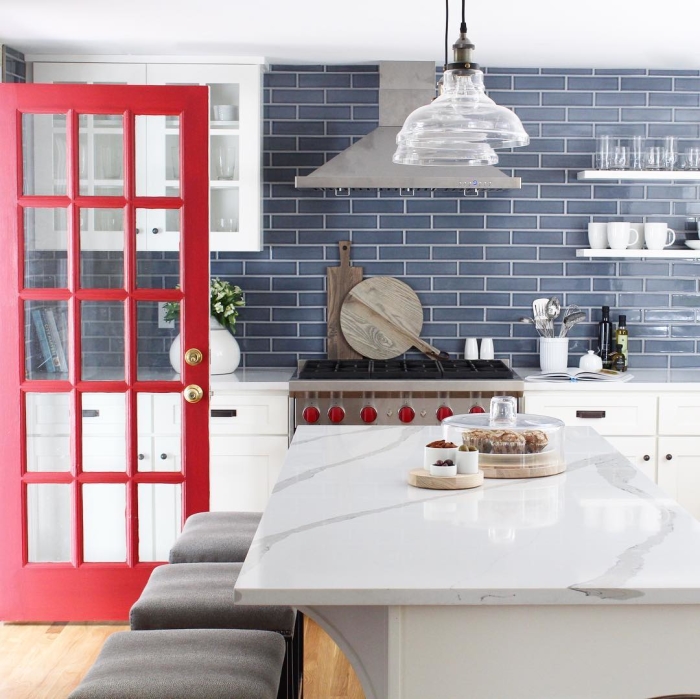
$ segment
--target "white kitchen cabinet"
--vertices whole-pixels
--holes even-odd
[[[34,61],[34,82],[110,83],[180,85],[208,85],[210,93],[210,249],[224,251],[258,251],[262,249],[261,184],[262,66],[221,62],[169,63],[162,58],[134,57],[132,63],[112,63],[110,57],[87,56],[67,61],[44,61],[38,56]],[[144,190],[140,193],[155,196],[177,196],[179,192],[179,129],[176,117],[148,117],[144,129],[137,128],[137,190],[140,182],[139,171],[143,173]],[[137,243],[140,250],[177,250],[179,246],[179,219],[176,212],[142,211],[137,217]],[[98,171],[91,165],[99,165],[100,145],[118,124],[90,119],[80,133],[86,144],[85,166],[89,176]],[[120,224],[88,212],[83,226],[94,236],[86,235],[84,248],[97,250],[105,239],[104,233],[117,229]],[[66,233],[48,230],[37,241],[38,249],[61,249]],[[99,177],[95,180],[98,186],[118,186],[122,183],[117,176],[103,183]],[[60,144],[53,149],[60,151]]]
[[[289,397],[287,393],[271,391],[228,393],[215,388],[210,407],[210,510],[215,511],[263,511],[281,470],[288,446]]]
[[[614,436],[606,435],[606,440],[609,442],[633,464],[637,467],[648,477],[653,481],[657,483],[657,441],[655,436],[641,437],[637,436],[633,437],[627,436]]]
[[[700,437],[672,437],[660,436],[658,440],[658,484],[672,497],[698,519],[700,519]]]

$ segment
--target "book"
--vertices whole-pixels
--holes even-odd
[[[48,326],[49,338],[49,345],[52,346],[52,352],[55,352],[54,358],[54,362],[59,372],[68,373],[68,366],[61,333],[59,330],[56,318],[56,313],[61,314],[60,308],[53,309],[51,308],[44,308],[45,319]]]
[[[564,382],[569,381],[573,382],[584,381],[623,382],[630,381],[634,376],[628,372],[619,372],[612,370],[604,369],[597,372],[583,370],[571,367],[566,369],[565,371],[557,372],[542,373],[530,375],[525,378],[526,381],[551,382]]]
[[[52,355],[41,311],[38,307],[31,310],[32,321],[37,336],[42,354],[43,361],[35,369],[43,368],[48,372],[52,373],[56,371],[55,365],[52,360]]]

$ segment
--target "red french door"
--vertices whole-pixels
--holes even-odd
[[[167,558],[168,550],[187,515],[208,509],[209,285],[208,220],[208,95],[205,87],[169,87],[0,84],[0,241],[3,259],[0,280],[0,321],[3,343],[0,449],[0,621],[124,620],[153,568]],[[175,372],[167,353],[179,329],[183,356],[174,356]],[[179,321],[165,322],[166,304],[179,304]]]

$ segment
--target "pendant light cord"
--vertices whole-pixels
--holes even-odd
[[[443,67],[444,71],[447,67],[448,61],[448,40],[449,18],[449,0],[445,0],[445,30],[444,53],[444,65]]]
[[[461,8],[462,8],[461,22],[460,29],[460,33],[462,33],[466,34],[467,32],[467,28],[465,16],[465,6],[466,0],[462,0]]]

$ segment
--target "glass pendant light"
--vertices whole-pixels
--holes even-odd
[[[509,109],[499,106],[485,94],[482,72],[477,64],[472,62],[471,55],[474,46],[466,35],[465,0],[462,0],[462,19],[459,38],[453,46],[454,62],[448,64],[446,59],[440,94],[431,104],[416,109],[409,115],[397,137],[397,149],[393,157],[393,163],[413,165],[492,165],[499,161],[494,149],[524,146],[529,143],[529,137],[516,114]],[[446,26],[446,55],[447,51],[447,30]],[[446,25],[448,18],[446,1]]]

